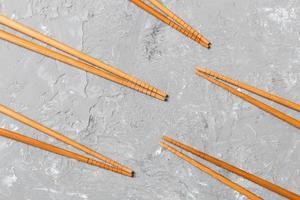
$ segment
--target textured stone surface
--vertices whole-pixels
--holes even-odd
[[[0,81],[0,102],[134,169],[137,175],[134,179],[127,178],[5,139],[0,137],[0,199],[49,200],[119,199],[142,200],[244,199],[242,196],[159,147],[160,136],[166,134],[295,192],[300,193],[300,136],[298,130],[200,78],[194,75],[194,66],[201,65],[300,103],[300,2],[296,0],[281,1],[277,0],[254,1],[220,0],[205,1],[201,0],[165,0],[165,4],[206,36],[213,44],[213,48],[208,51],[152,17],[126,0],[0,0],[0,12],[78,49],[103,60],[168,92],[171,101],[164,103],[123,87],[2,41],[0,41],[0,58],[1,62]],[[1,115],[0,126],[60,146],[65,145],[13,120]],[[214,169],[266,199],[282,199],[278,196],[245,180],[214,167]],[[299,119],[300,113],[269,103]]]

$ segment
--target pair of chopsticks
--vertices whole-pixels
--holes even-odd
[[[186,36],[191,39],[195,41],[201,45],[206,48],[210,48],[211,43],[198,32],[174,13],[162,4],[157,0],[148,0],[152,5],[156,7],[159,11],[156,10],[142,0],[129,0],[132,2],[142,9],[160,20],[173,28]]]
[[[278,96],[276,96],[262,90],[246,84],[222,75],[216,72],[205,69],[200,67],[196,67],[196,74],[213,83],[219,86],[235,95],[252,104],[263,110],[284,121],[292,125],[297,128],[300,128],[300,121],[294,118],[289,116],[282,112],[256,99],[246,94],[241,92],[234,88],[229,86],[225,82],[232,85],[250,92],[257,95],[284,106],[294,110],[300,112],[300,105]]]
[[[53,47],[67,54],[63,54],[46,48],[40,45],[19,37],[4,31],[0,29],[0,39],[5,40],[14,44],[51,58],[57,60],[85,71],[104,78],[119,84],[130,88],[153,97],[163,101],[167,100],[167,94],[164,92],[154,87],[107,64],[75,49],[62,43],[47,36],[27,27],[4,16],[0,14],[0,24],[1,24],[17,31],[34,39],[44,43]],[[74,57],[69,57],[68,54]]]
[[[77,149],[90,155],[99,160],[103,161],[103,163],[75,153],[54,146],[37,140],[33,139],[5,129],[0,129],[0,136],[1,136],[24,143],[38,148],[58,154],[67,157],[92,165],[121,174],[126,176],[133,177],[133,171],[128,168],[97,152],[81,144],[80,144],[73,140],[51,129],[46,127],[39,123],[19,113],[18,113],[11,109],[5,106],[0,104],[0,113],[1,113],[7,116],[27,125],[43,133]]]
[[[281,187],[256,176],[236,167],[202,152],[175,140],[165,136],[161,137],[166,142],[162,142],[159,144],[163,147],[189,163],[194,166],[216,179],[240,193],[250,199],[258,200],[263,199],[244,188],[228,179],[215,171],[193,159],[182,153],[177,150],[171,146],[165,143],[167,142],[184,150],[205,160],[214,164],[215,165],[220,167],[242,177],[257,184],[286,198],[295,200],[300,198],[300,196]]]

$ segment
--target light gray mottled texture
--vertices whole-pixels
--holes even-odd
[[[194,75],[194,66],[201,65],[300,103],[300,1],[296,0],[239,0],[164,0],[165,4],[202,33],[213,43],[212,50],[207,50],[155,19],[126,0],[0,0],[0,12],[89,54],[105,61],[168,92],[170,96],[169,102],[165,103],[31,52],[0,40],[0,58],[1,62],[0,81],[0,102],[134,169],[138,177],[131,179],[14,142],[0,137],[0,199],[23,200],[115,200],[119,199],[144,200],[244,199],[242,196],[159,147],[160,136],[166,134],[295,192],[300,193],[300,134],[298,130],[200,78]],[[60,146],[66,146],[1,114],[0,126]],[[282,199],[278,196],[245,180],[217,168],[213,168],[266,199]],[[269,103],[299,119],[300,113]]]

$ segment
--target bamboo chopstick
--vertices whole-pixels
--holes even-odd
[[[199,157],[220,167],[247,179],[257,184],[286,198],[295,200],[300,198],[300,196],[281,187],[256,176],[236,167],[209,155],[184,144],[173,139],[165,136],[163,136],[162,139],[182,149]]]
[[[191,32],[191,33],[195,35],[203,42],[208,45],[212,44],[202,35],[192,27],[170,10],[157,0],[147,0],[150,2],[157,8],[160,10],[170,18],[180,25],[184,28]]]
[[[201,40],[194,34],[193,34],[189,31],[168,18],[164,15],[142,1],[140,0],[129,0],[132,2],[142,9],[149,13],[160,20],[173,28],[191,39],[195,41],[201,45],[206,48],[209,48],[209,45],[205,43]]]
[[[196,167],[202,171],[206,173],[219,181],[230,187],[236,191],[249,198],[250,199],[256,200],[260,200],[263,198],[261,198],[244,188],[228,179],[215,171],[204,165],[189,157],[163,142],[160,142],[160,145],[164,148],[165,148],[177,156],[186,161],[192,165]]]
[[[128,173],[133,174],[133,171],[124,166],[97,152],[81,144],[80,144],[73,140],[51,129],[46,127],[41,124],[18,113],[0,104],[0,113],[4,114],[10,117],[35,129],[48,135],[73,147],[86,153],[115,167]]]
[[[155,88],[148,84],[139,80],[138,79],[123,72],[101,61],[94,58],[75,49],[62,43],[47,36],[27,27],[8,18],[2,15],[0,15],[0,24],[2,24],[8,27],[26,35],[40,41],[66,53],[71,55],[88,63],[120,77],[124,79],[128,80],[133,83],[133,88],[136,84],[137,85],[144,88],[148,90],[152,93],[156,93],[165,98],[168,97],[166,93],[156,88]]]
[[[199,67],[196,67],[196,70],[203,73],[221,80],[230,84],[246,90],[260,96],[277,103],[292,109],[300,112],[300,105],[283,98],[278,96],[276,96],[262,90],[249,85],[236,80],[234,80],[226,76],[220,74],[214,71],[213,71]]]
[[[81,155],[61,148],[48,144],[32,138],[4,129],[0,129],[0,136],[8,138],[13,140],[39,148],[43,150],[47,151],[76,160],[91,165],[117,173],[127,176],[131,177],[133,175],[132,174],[119,169],[103,163],[97,161]]]
[[[239,91],[216,79],[214,78],[212,78],[208,75],[198,71],[194,72],[199,76],[200,76],[213,83],[219,86],[235,95],[252,104],[265,111],[282,120],[292,125],[297,128],[300,128],[300,121],[287,115],[284,113],[258,100],[254,99],[254,98]]]
[[[2,39],[27,49],[31,50],[35,52],[51,58],[57,60],[75,67],[82,70],[86,71],[117,83],[128,87],[158,99],[164,101],[166,100],[166,98],[161,96],[160,95],[135,84],[129,81],[115,76],[107,72],[91,66],[90,65],[62,54],[46,48],[40,45],[11,34],[4,31],[0,30],[0,39]]]

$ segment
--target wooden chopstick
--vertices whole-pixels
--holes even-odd
[[[133,174],[133,171],[126,167],[95,151],[81,144],[80,144],[73,140],[51,129],[46,127],[41,124],[18,113],[5,106],[0,104],[0,113],[1,113],[5,115],[29,126],[52,137],[69,145],[90,155],[109,164],[126,172],[129,173]]]
[[[250,199],[256,200],[260,200],[263,198],[261,198],[244,188],[228,179],[215,171],[204,165],[191,158],[184,154],[178,151],[172,147],[163,142],[160,142],[160,145],[164,148],[165,148],[177,156],[186,161],[192,165],[196,167],[202,171],[206,173],[219,181],[230,187],[236,191],[249,198]]]
[[[176,15],[176,14],[166,7],[161,3],[157,0],[147,0],[150,2],[157,8],[160,10],[170,18],[180,25],[184,28],[191,32],[191,33],[195,35],[202,41],[206,44],[209,45],[211,44],[207,39],[192,27],[188,24],[182,19]]]
[[[81,155],[61,148],[48,144],[32,138],[4,129],[0,129],[0,136],[8,138],[13,140],[39,148],[43,150],[47,151],[76,160],[91,165],[117,173],[127,176],[132,177],[132,174],[119,169],[103,163],[97,161]]]
[[[256,176],[236,167],[209,155],[184,144],[173,139],[165,136],[163,136],[162,139],[182,149],[199,157],[218,166],[231,172],[235,174],[245,178],[263,187],[280,195],[289,199],[294,199],[292,200],[300,199],[300,196],[281,187]]]
[[[166,93],[146,83],[139,80],[134,77],[127,74],[101,61],[94,58],[75,49],[38,32],[25,26],[10,19],[2,15],[0,15],[0,24],[2,24],[8,27],[26,35],[42,42],[56,48],[57,49],[69,54],[90,64],[116,75],[133,83],[133,88],[135,84],[136,85],[137,85],[148,90],[152,93],[156,93],[165,98],[168,97]]]
[[[200,76],[213,83],[219,86],[235,95],[252,104],[265,111],[282,120],[292,125],[297,128],[300,128],[300,121],[287,115],[284,113],[258,100],[254,99],[254,98],[239,91],[220,81],[214,78],[212,78],[208,75],[198,71],[194,72],[199,76]]]
[[[194,34],[191,33],[191,32],[177,24],[177,23],[171,20],[161,13],[157,11],[153,8],[142,1],[140,0],[130,0],[131,2],[135,4],[139,7],[152,15],[160,20],[173,28],[191,39],[195,41],[201,45],[206,48],[209,48],[209,45],[208,45],[201,40]]]
[[[281,97],[271,94],[262,90],[249,85],[236,80],[234,80],[226,76],[220,74],[214,71],[213,71],[199,67],[196,67],[196,70],[203,73],[221,80],[230,84],[246,90],[262,97],[282,105],[292,109],[300,112],[300,105],[296,103],[290,101]]]
[[[96,75],[100,76],[106,79],[125,86],[158,99],[164,101],[166,100],[166,98],[161,96],[158,94],[150,91],[127,80],[120,78],[98,68],[93,67],[88,64],[72,58],[62,54],[46,48],[40,45],[11,34],[4,31],[0,30],[0,39],[2,39],[27,49],[31,50],[35,52],[51,58],[62,62],[68,64],[77,68],[93,74]]]

